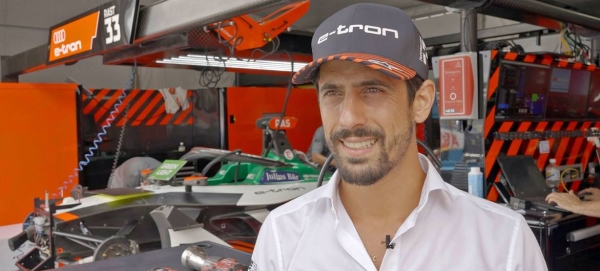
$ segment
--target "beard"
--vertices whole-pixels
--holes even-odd
[[[382,130],[363,127],[352,130],[344,129],[333,132],[330,136],[328,144],[329,144],[336,162],[336,166],[343,181],[349,184],[361,186],[368,186],[374,184],[385,176],[397,165],[404,159],[407,150],[410,145],[413,133],[413,125],[409,124],[407,128],[402,131],[388,140]],[[380,144],[378,153],[375,160],[365,157],[343,157],[340,152],[339,148],[342,143],[337,143],[342,139],[347,138],[352,136],[357,137],[371,137],[377,140],[375,144]]]

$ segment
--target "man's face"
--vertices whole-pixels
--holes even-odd
[[[319,84],[319,103],[326,140],[332,152],[342,179],[348,183],[359,185],[372,185],[388,173],[403,160],[407,149],[413,141],[413,128],[415,123],[411,109],[409,105],[406,82],[392,78],[380,72],[360,64],[347,61],[331,61],[320,66]]]

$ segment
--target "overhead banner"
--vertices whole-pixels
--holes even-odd
[[[135,36],[134,32],[137,21],[139,10],[139,0],[113,0],[94,9],[54,26],[50,28],[47,64],[53,64],[71,61],[100,54],[111,49],[133,43]]]

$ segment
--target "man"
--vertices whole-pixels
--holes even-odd
[[[327,159],[331,152],[328,147],[326,141],[322,125],[315,131],[309,150],[309,160],[317,164],[322,167]],[[329,165],[329,170],[335,170],[335,162],[332,160]]]
[[[576,195],[572,190],[567,193],[560,193],[554,192],[548,195],[546,199],[547,202],[557,204],[557,206],[568,211],[578,214],[600,218],[600,189],[596,188],[588,188],[581,191]],[[580,200],[583,195],[584,201]]]
[[[155,159],[150,157],[134,157],[127,160],[122,164],[116,168],[114,173],[113,178],[108,188],[118,188],[129,187],[133,188],[141,185],[142,177],[142,171],[146,169],[154,169],[160,166],[162,163]]]
[[[507,208],[463,192],[445,183],[428,159],[418,153],[414,127],[428,118],[435,95],[435,84],[428,77],[426,47],[410,17],[400,9],[376,4],[356,4],[343,9],[325,20],[316,30],[312,43],[314,61],[299,71],[292,80],[296,85],[313,81],[316,85],[325,138],[336,160],[337,170],[328,183],[272,211],[263,223],[255,247],[250,270],[270,271],[302,270],[547,270],[539,245],[523,217]]]

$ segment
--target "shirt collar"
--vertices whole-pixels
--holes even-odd
[[[451,201],[454,200],[447,185],[443,180],[431,162],[423,155],[419,153],[419,158],[422,170],[426,172],[426,176],[421,193],[420,200],[416,210],[418,213],[427,204],[430,192],[437,190],[441,190],[447,193]],[[325,184],[320,197],[330,199],[332,211],[337,214],[336,207],[339,201],[338,192],[338,186],[341,178],[337,170],[332,176],[327,184]]]

